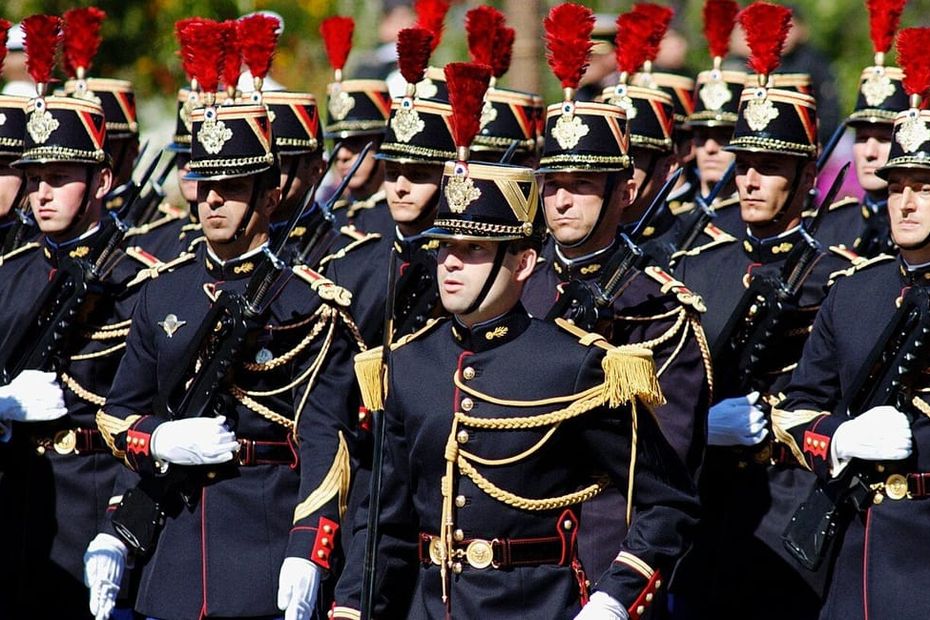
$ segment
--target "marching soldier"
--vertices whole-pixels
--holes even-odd
[[[753,618],[816,618],[823,575],[802,572],[783,548],[781,534],[796,505],[813,485],[812,475],[781,466],[779,453],[773,453],[764,408],[787,379],[834,272],[849,264],[815,244],[801,222],[801,208],[815,178],[816,122],[814,98],[798,92],[763,86],[778,63],[778,53],[760,43],[777,25],[786,34],[790,10],[765,3],[755,3],[739,15],[753,53],[749,63],[761,74],[757,86],[744,89],[734,134],[727,148],[736,154],[736,183],[740,197],[740,212],[748,231],[742,244],[730,236],[690,251],[676,272],[690,288],[703,296],[708,309],[702,322],[713,350],[715,403],[708,416],[708,449],[701,477],[702,502],[706,510],[699,535],[680,582],[688,605],[686,618],[749,613]],[[743,334],[744,326],[753,324],[762,301],[747,289],[776,279],[788,298],[779,302],[775,332],[752,352],[752,360],[760,360],[749,377],[741,347],[756,346],[756,333]],[[718,548],[731,544],[739,553],[721,555]]]
[[[11,534],[4,547],[5,559],[0,568],[0,614],[4,617],[83,617],[87,594],[82,581],[81,554],[105,519],[106,502],[121,466],[110,454],[94,420],[113,379],[123,351],[131,311],[139,287],[155,265],[148,256],[134,249],[123,251],[110,247],[118,226],[103,209],[103,198],[111,188],[112,174],[105,150],[106,128],[101,106],[83,99],[43,96],[56,53],[58,16],[32,16],[24,22],[27,49],[40,95],[27,105],[22,157],[12,164],[24,172],[31,210],[43,234],[37,243],[27,244],[5,256],[0,272],[3,311],[0,323],[4,370],[8,374],[34,361],[29,348],[50,346],[53,358],[39,369],[56,371],[38,373],[32,388],[37,398],[49,403],[44,414],[27,411],[13,417],[0,496],[0,527]],[[39,330],[56,304],[65,304],[82,281],[88,284],[87,303],[77,302],[74,317],[62,326],[57,319]],[[13,380],[12,387],[38,370],[26,370]],[[53,407],[63,394],[65,410]]]
[[[853,250],[860,256],[873,257],[881,253],[894,253],[895,249],[890,237],[887,209],[887,182],[875,173],[887,162],[891,147],[892,127],[896,114],[907,107],[907,96],[901,84],[902,74],[900,68],[884,66],[885,55],[890,49],[903,5],[899,0],[887,2],[868,3],[873,47],[875,51],[875,64],[863,70],[855,109],[844,123],[855,131],[853,159],[857,180],[864,193],[863,201],[849,197],[832,204],[817,234],[817,238],[826,245],[843,245]]]
[[[921,341],[930,321],[926,307],[930,257],[930,142],[924,139],[930,115],[919,109],[922,95],[930,84],[919,77],[905,85],[912,99],[910,109],[899,113],[894,123],[894,137],[888,162],[877,173],[889,183],[888,211],[892,238],[900,250],[897,260],[886,255],[861,262],[839,279],[823,303],[797,369],[772,415],[775,433],[797,463],[827,483],[857,471],[870,491],[858,508],[842,503],[833,555],[823,560],[834,569],[821,619],[922,618],[930,602],[925,584],[930,580],[922,539],[927,526],[927,445],[926,356],[911,360],[910,337]],[[916,28],[901,31],[898,36],[898,59],[907,77],[909,64],[926,53],[930,31]],[[915,321],[898,322],[901,311],[913,314]],[[915,311],[910,299],[923,299],[923,310]],[[901,377],[885,394],[890,376]],[[876,351],[887,352],[884,358],[874,357]]]
[[[4,255],[34,240],[38,233],[38,229],[27,208],[23,208],[27,192],[26,182],[22,170],[9,165],[22,156],[23,137],[26,132],[26,122],[25,111],[29,102],[28,98],[9,95],[0,95],[0,114],[7,120],[0,127],[0,244],[0,255]]]
[[[595,335],[531,318],[520,302],[521,288],[534,269],[541,232],[534,224],[537,192],[532,169],[464,161],[465,149],[445,167],[436,226],[426,234],[441,240],[437,272],[443,304],[454,318],[436,321],[392,347],[387,368],[387,400],[381,403],[380,379],[364,383],[372,407],[383,409],[386,430],[376,592],[379,605],[411,599],[407,618],[476,617],[573,618],[584,598],[585,579],[577,560],[578,505],[598,492],[606,482],[592,482],[593,472],[604,471],[631,494],[638,513],[629,536],[615,550],[620,552],[578,618],[640,618],[667,577],[667,571],[682,549],[695,513],[688,475],[660,434],[647,406],[660,392],[650,371],[649,353],[642,349],[615,350]],[[468,115],[456,106],[454,123],[458,145],[471,139],[460,123],[477,118],[488,73],[485,66],[452,64],[446,67],[453,106],[464,93],[476,103]],[[357,618],[362,578],[362,541],[356,539],[338,589],[333,618]],[[356,360],[359,377],[380,377],[381,354],[378,350]],[[478,90],[461,93],[462,71],[474,72]],[[634,473],[630,460],[633,443],[639,444]],[[637,419],[638,440],[630,436],[631,418]],[[455,412],[450,416],[436,415],[437,408]],[[620,388],[611,398],[609,385]]]

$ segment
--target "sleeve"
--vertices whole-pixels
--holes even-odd
[[[420,530],[412,499],[410,460],[404,429],[402,411],[392,382],[386,401],[382,419],[386,425],[383,450],[381,502],[379,517],[374,617],[403,617],[409,601],[402,596],[413,589],[409,585],[415,582],[418,560],[416,544]],[[364,489],[364,496],[355,519],[355,529],[347,555],[346,566],[336,586],[333,618],[359,619],[364,571],[365,552],[367,537],[367,523],[371,498],[370,489]]]
[[[607,593],[625,606],[634,620],[643,614],[690,543],[691,533],[697,522],[699,509],[695,486],[689,473],[664,436],[653,415],[646,406],[637,403],[635,409],[630,405],[615,409],[602,408],[579,420],[584,447],[591,454],[596,466],[607,472],[616,485],[629,496],[628,483],[632,477],[632,504],[635,514],[615,559],[596,584],[595,589]]]
[[[307,559],[329,571],[331,557],[336,548],[351,481],[350,433],[357,410],[352,361],[354,345],[338,313],[334,311],[331,324],[309,353],[294,368],[294,376],[299,377],[309,372],[309,378],[294,388],[295,432],[299,454],[300,481],[299,502],[295,509],[287,550],[287,556]]]
[[[784,393],[784,398],[772,409],[772,420],[775,439],[786,447],[791,456],[791,460],[824,478],[830,478],[830,458],[832,437],[839,425],[846,421],[845,412],[833,411],[839,406],[841,393],[837,362],[837,355],[833,317],[837,294],[842,288],[842,283],[838,283],[829,293],[819,311],[799,362]]]

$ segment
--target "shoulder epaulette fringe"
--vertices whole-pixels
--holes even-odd
[[[390,345],[392,351],[404,346],[426,334],[444,321],[444,318],[430,318],[419,330],[403,336]]]
[[[693,292],[689,289],[680,281],[676,279],[658,266],[649,266],[645,268],[644,273],[661,285],[661,293],[673,292],[681,304],[692,308],[698,312],[704,313],[707,309],[701,296]]]
[[[353,250],[369,242],[383,238],[380,233],[366,233],[359,231],[352,226],[342,226],[338,232],[354,240],[337,251],[324,257],[320,262],[320,266],[324,265],[333,260],[340,259]]]
[[[694,247],[686,251],[678,251],[673,254],[672,258],[678,258],[688,256],[694,256],[713,248],[737,241],[736,237],[733,236],[712,224],[708,224],[703,231],[704,234],[711,238],[712,241],[706,244]]]
[[[349,307],[352,299],[352,295],[350,291],[336,284],[316,271],[305,265],[299,265],[292,268],[293,273],[309,284],[311,289],[323,300],[344,307]]]
[[[29,251],[40,247],[40,243],[36,242],[29,242],[20,247],[13,250],[4,255],[0,256],[0,266],[8,260],[24,254]]]
[[[386,389],[386,372],[382,368],[383,347],[376,347],[357,354],[354,358],[354,368],[363,404],[369,411],[383,411]]]
[[[850,276],[857,272],[877,264],[886,262],[890,260],[895,260],[894,256],[886,254],[880,254],[870,259],[858,255],[839,246],[830,246],[830,251],[843,257],[851,261],[852,265],[848,268],[836,271],[829,274],[828,281],[830,287],[838,278]],[[851,259],[850,254],[854,256]]]

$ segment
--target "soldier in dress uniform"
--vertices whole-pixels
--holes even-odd
[[[205,239],[144,290],[137,304],[125,357],[97,421],[109,449],[144,481],[155,484],[162,473],[185,473],[186,502],[176,488],[160,501],[166,517],[153,551],[144,563],[135,610],[156,618],[236,617],[261,618],[279,617],[311,618],[321,578],[330,571],[350,482],[348,438],[353,429],[354,410],[350,356],[357,346],[347,308],[350,296],[311,269],[285,267],[259,311],[258,325],[244,336],[243,351],[214,395],[217,417],[186,417],[182,409],[173,420],[158,403],[161,395],[172,408],[199,366],[210,362],[206,348],[193,355],[198,364],[185,365],[200,344],[196,338],[213,303],[221,303],[225,295],[246,295],[252,277],[267,266],[269,220],[279,198],[279,172],[266,107],[255,103],[215,106],[210,94],[217,84],[202,83],[204,107],[193,110],[191,176],[198,184],[199,212]],[[126,547],[110,530],[97,536],[87,553],[87,567],[125,565]],[[122,523],[140,492],[127,472],[113,494],[114,521]],[[115,571],[102,571],[90,588],[106,588]]]
[[[617,232],[619,221],[635,195],[632,164],[627,149],[626,127],[635,132],[636,122],[628,124],[624,108],[610,104],[581,102],[570,99],[548,107],[546,140],[537,174],[541,175],[544,212],[552,245],[523,289],[523,303],[534,317],[545,318],[571,280],[598,282],[610,257],[626,247]],[[607,312],[609,316],[603,335],[614,345],[636,344],[652,350],[666,403],[656,409],[656,416],[665,436],[689,471],[695,473],[701,461],[705,442],[705,418],[710,396],[709,352],[699,323],[703,302],[655,265],[643,265],[623,275],[618,295]],[[592,575],[600,575],[609,565],[613,557],[610,541],[624,538],[625,526],[611,516],[624,511],[624,494],[611,488],[581,509],[591,527],[581,533],[579,540],[580,559]],[[575,135],[563,129],[574,124],[581,128]]]
[[[928,432],[925,358],[916,360],[917,377],[893,387],[888,399],[872,399],[861,392],[872,385],[859,383],[860,373],[877,361],[881,374],[895,358],[872,359],[873,347],[889,345],[883,333],[885,325],[890,325],[905,297],[930,284],[930,143],[925,139],[930,113],[921,110],[919,93],[909,109],[899,113],[894,124],[894,137],[888,162],[877,173],[889,183],[888,211],[892,238],[899,248],[898,259],[885,255],[861,262],[838,279],[821,307],[801,360],[772,415],[775,433],[797,464],[828,483],[851,467],[863,473],[872,491],[860,513],[844,505],[845,518],[838,531],[830,585],[821,618],[825,620],[903,619],[922,618],[930,604],[926,585],[930,577],[923,538],[927,525]],[[910,54],[924,55],[929,42],[927,29],[904,29],[898,36],[898,59],[906,74]],[[926,329],[926,316],[918,324],[897,327],[903,340],[911,329]]]
[[[28,209],[23,207],[27,189],[23,171],[10,165],[22,156],[26,122],[25,111],[29,102],[28,98],[9,95],[0,95],[0,114],[6,119],[4,124],[0,126],[0,245],[0,257],[34,240],[39,231]]]
[[[896,114],[908,106],[907,96],[901,84],[902,74],[898,67],[885,67],[884,59],[892,44],[900,12],[895,13],[887,3],[868,3],[871,27],[871,36],[875,57],[874,65],[863,69],[855,108],[844,123],[855,131],[853,158],[857,180],[864,193],[862,200],[849,196],[832,204],[817,233],[817,238],[826,245],[843,245],[861,256],[873,257],[881,253],[894,253],[895,249],[890,237],[887,210],[887,183],[875,173],[886,163],[891,146],[892,127]]]
[[[50,310],[52,299],[41,309],[35,307],[51,281],[93,265],[102,279],[90,289],[88,302],[78,306],[75,322],[66,332],[51,381],[34,387],[38,395],[63,394],[66,410],[54,419],[20,415],[12,425],[0,495],[0,527],[11,535],[4,545],[4,562],[0,563],[0,616],[7,618],[46,617],[83,618],[87,594],[83,584],[81,554],[105,519],[107,501],[121,465],[113,459],[95,423],[95,413],[103,403],[123,353],[130,316],[140,285],[156,265],[138,249],[105,251],[117,225],[103,208],[103,199],[111,187],[112,175],[105,149],[106,129],[102,107],[93,101],[44,95],[56,50],[57,16],[33,16],[25,21],[26,41],[40,95],[27,105],[22,156],[12,164],[24,172],[29,204],[43,236],[6,255],[0,268],[0,285],[3,310],[0,314],[0,350],[10,371],[19,363],[17,351],[34,343],[21,341],[41,314]]]
[[[728,324],[735,312],[747,312],[738,319],[752,316],[751,305],[738,309],[753,278],[790,277],[782,272],[793,263],[802,247],[810,260],[802,272],[791,274],[798,298],[788,301],[776,339],[771,337],[766,350],[753,354],[764,361],[752,377],[755,393],[732,393],[744,387],[736,378],[743,369],[733,361],[714,360],[714,401],[708,416],[708,449],[700,479],[704,517],[697,541],[678,582],[689,606],[679,605],[683,617],[696,618],[736,614],[762,618],[816,618],[824,574],[804,572],[785,552],[780,535],[798,503],[814,484],[812,475],[783,466],[780,451],[773,452],[763,406],[784,385],[834,273],[849,263],[840,255],[814,246],[801,221],[802,204],[815,179],[816,125],[815,99],[802,93],[765,87],[765,75],[777,66],[778,58],[765,55],[754,46],[755,33],[781,25],[785,34],[791,11],[770,4],[757,3],[745,9],[740,18],[754,52],[750,62],[764,70],[757,85],[743,90],[735,131],[727,148],[736,154],[736,184],[739,192],[741,215],[748,229],[742,244],[731,236],[690,251],[675,273],[689,288],[702,295],[707,306],[702,322],[713,351],[723,350],[736,336]],[[730,545],[740,553],[720,554],[720,545]]]
[[[414,618],[470,617],[576,617],[586,583],[577,559],[578,505],[609,482],[592,482],[592,472],[603,471],[625,488],[629,481],[637,511],[630,535],[614,549],[619,553],[578,618],[640,618],[666,580],[669,568],[685,544],[695,509],[688,475],[663,438],[646,404],[660,392],[650,372],[649,353],[641,348],[615,349],[595,335],[531,318],[519,300],[523,284],[534,269],[542,230],[534,225],[538,195],[532,169],[464,161],[465,149],[445,167],[438,217],[428,234],[440,240],[438,276],[443,304],[453,315],[395,343],[388,359],[386,401],[381,402],[380,376],[381,352],[376,350],[357,359],[357,371],[373,407],[383,408],[386,432],[376,588],[376,617],[380,605],[413,597],[406,614],[391,616]],[[357,538],[338,586],[333,618],[358,618],[363,549]],[[618,375],[626,375],[616,401],[604,393]],[[634,472],[629,469],[632,443],[640,445]],[[456,104],[458,79],[451,78],[449,95]],[[638,421],[636,441],[628,434],[633,415]],[[450,416],[436,415],[437,408],[455,412]]]

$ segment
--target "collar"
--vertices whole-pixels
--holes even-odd
[[[662,235],[669,231],[675,225],[676,219],[672,206],[672,199],[669,199],[659,206],[649,225],[644,228],[641,234],[642,242]],[[638,223],[637,221],[620,227],[623,232],[630,235]]]
[[[212,251],[207,243],[202,243],[201,248],[203,263],[208,273],[214,280],[221,281],[237,280],[251,276],[260,261],[262,252],[268,247],[268,242],[238,257],[225,261],[220,260]]]
[[[905,283],[905,286],[914,286],[921,285],[925,286],[930,284],[930,263],[926,263],[919,265],[909,265],[904,258],[899,256],[898,258],[899,272]]]
[[[43,254],[46,260],[51,266],[56,268],[61,264],[61,260],[66,257],[74,259],[86,257],[90,252],[95,237],[101,229],[101,225],[98,223],[81,235],[73,239],[60,243],[56,243],[47,236],[43,236]]]
[[[312,217],[319,206],[314,205],[314,207],[306,210],[298,219],[293,229],[287,238],[291,239],[301,239],[312,231],[310,226]],[[277,243],[278,236],[282,234],[289,220],[276,221],[269,224],[269,237]]]
[[[887,194],[881,198],[876,198],[867,193],[862,202],[863,207],[862,212],[864,218],[868,219],[872,216],[884,212],[887,216]]]
[[[789,253],[801,239],[805,233],[800,225],[776,236],[763,239],[756,238],[747,230],[746,237],[743,242],[743,250],[753,262],[764,264],[780,261],[785,259]]]
[[[457,317],[453,317],[451,324],[451,331],[454,339],[459,346],[466,350],[478,353],[492,349],[517,338],[528,328],[531,322],[530,316],[522,304],[518,302],[510,311],[493,319],[474,325],[470,329],[462,324]]]
[[[591,279],[599,276],[604,264],[608,261],[617,245],[615,240],[609,246],[586,255],[571,259],[564,256],[557,244],[554,245],[553,262],[553,268],[560,280],[565,282],[575,279]]]

